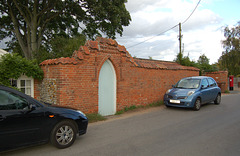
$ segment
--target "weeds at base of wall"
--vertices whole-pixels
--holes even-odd
[[[158,101],[160,102],[155,102],[145,106],[137,106],[133,105],[129,107],[126,107],[122,110],[115,113],[115,115],[119,115],[129,111],[136,110],[141,108],[146,109],[144,108],[157,107],[163,105],[163,101]],[[107,120],[107,118],[97,113],[92,113],[90,114],[86,114],[87,117],[90,124],[91,123],[101,121]]]
[[[229,93],[231,92],[227,90],[223,93]]]
[[[97,113],[94,113],[90,114],[86,114],[86,115],[88,119],[89,123],[93,123],[94,122],[106,120],[106,119],[108,119],[103,116]]]
[[[156,102],[149,104],[145,106],[137,106],[133,105],[129,107],[126,107],[122,110],[116,112],[115,115],[119,115],[124,113],[125,112],[132,111],[130,110],[135,110],[140,108],[144,108],[157,107],[163,105],[163,101],[160,101]]]

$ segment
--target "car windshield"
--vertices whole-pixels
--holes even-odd
[[[200,83],[200,79],[183,79],[181,80],[176,84],[175,88],[192,89],[195,89],[199,87]]]

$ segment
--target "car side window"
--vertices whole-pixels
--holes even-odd
[[[16,110],[28,108],[28,104],[27,100],[15,94],[2,90],[0,90],[0,110]]]
[[[216,82],[211,78],[208,78],[209,85],[212,86],[210,87],[216,86]]]
[[[203,79],[202,82],[202,86],[203,88],[207,88],[209,84],[208,83],[207,79]]]

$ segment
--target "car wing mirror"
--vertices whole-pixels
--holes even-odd
[[[173,88],[177,87],[175,86],[177,85],[172,85]]]
[[[28,104],[28,109],[31,111],[36,109],[36,106],[31,103]]]

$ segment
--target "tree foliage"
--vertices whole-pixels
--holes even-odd
[[[80,46],[85,44],[86,40],[86,39],[85,35],[83,35],[79,34],[72,37],[68,37],[58,36],[57,35],[49,41],[47,46],[45,47],[41,46],[37,53],[33,53],[34,58],[40,63],[45,60],[47,59],[51,59],[63,57],[71,57],[74,51],[79,49]],[[9,44],[9,49],[11,49],[12,53],[16,53],[23,57],[25,57],[23,52],[21,49],[21,48],[17,42],[12,43],[14,44]]]
[[[53,39],[56,35],[68,38],[78,35],[80,31],[91,39],[95,38],[103,33],[110,38],[115,38],[116,33],[122,35],[123,30],[123,26],[128,26],[131,19],[129,13],[125,7],[126,0],[55,0],[0,0],[0,40],[7,37],[11,39],[10,43],[13,45],[17,42],[23,53],[26,58],[30,59],[34,58],[34,53],[38,53],[40,48],[48,48],[49,41]]]
[[[182,65],[184,64],[182,62],[184,58],[183,56],[183,52],[179,52],[178,55],[177,55],[175,60],[174,61]]]
[[[197,65],[200,70],[201,73],[206,72],[210,72],[214,71],[214,67],[213,66],[209,64],[209,60],[206,56],[205,54],[201,54],[203,55],[199,56],[199,58],[197,62]]]
[[[34,58],[37,58],[37,61],[40,63],[45,60],[48,59],[58,58],[63,57],[71,57],[74,51],[79,49],[80,45],[84,45],[86,41],[86,39],[84,35],[78,35],[71,38],[67,38],[62,36],[57,36],[53,38],[53,39],[49,41],[49,46],[46,48],[42,47],[40,48],[38,53],[34,53]]]
[[[236,26],[231,28],[227,27],[225,27],[224,32],[225,40],[222,41],[223,46],[225,50],[226,51],[223,51],[222,55],[219,59],[218,62],[220,66],[221,69],[228,70],[229,74],[232,75],[236,75],[240,74],[240,20]]]
[[[209,59],[204,55],[206,54],[202,54],[197,61],[198,62],[192,61],[190,60],[189,56],[183,56],[182,52],[181,54],[180,52],[177,56],[177,57],[174,61],[184,66],[190,66],[195,67],[200,69],[200,75],[201,75],[205,72],[209,72],[218,71],[219,69],[218,70],[218,65],[216,64],[210,65],[209,63]]]
[[[199,58],[197,62],[200,64],[209,64],[209,60],[206,56],[205,54],[201,54],[203,55],[199,56]]]
[[[178,53],[178,54],[175,60],[174,61],[184,66],[191,66],[196,67],[197,66],[195,62],[190,60],[189,56],[183,56],[183,53]]]
[[[25,58],[23,58],[17,54],[6,54],[2,56],[0,60],[0,84],[7,85],[5,86],[10,86],[10,79],[17,79],[23,74],[24,74],[29,77],[32,77],[36,79],[40,79],[40,81],[43,77],[43,72],[36,62],[35,60],[28,60]]]

